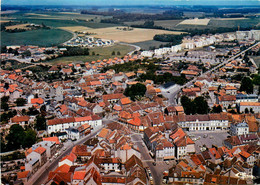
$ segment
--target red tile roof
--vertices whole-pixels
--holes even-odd
[[[55,144],[60,144],[60,142],[57,136],[53,137],[49,137],[43,138],[43,141],[51,141],[57,143]]]
[[[43,104],[44,102],[45,101],[41,98],[34,98],[32,99],[31,100],[31,104]]]
[[[16,116],[14,117],[10,120],[14,123],[24,122],[29,121],[30,117],[28,116]]]
[[[43,154],[46,150],[46,149],[42,147],[39,147],[34,150],[34,151],[40,154]]]
[[[63,172],[68,173],[70,170],[70,166],[66,164],[62,164],[64,165],[58,167],[55,171],[56,172]]]
[[[22,172],[19,172],[17,173],[17,177],[18,179],[27,178],[30,173],[30,171],[26,171]]]

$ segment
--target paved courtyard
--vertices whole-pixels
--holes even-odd
[[[223,146],[223,141],[230,135],[225,131],[213,131],[215,132],[209,131],[205,131],[201,132],[187,132],[187,133],[192,139],[195,142],[195,146],[196,152],[200,152],[200,148],[204,146],[202,145],[206,145],[206,147],[211,148],[213,144],[214,145],[219,146]]]

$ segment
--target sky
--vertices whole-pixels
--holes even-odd
[[[260,0],[2,0],[2,5],[84,5],[135,5],[260,5]]]

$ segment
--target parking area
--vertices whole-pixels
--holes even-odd
[[[195,143],[195,148],[196,152],[200,152],[202,147],[205,146],[208,148],[211,148],[213,144],[214,145],[219,146],[223,146],[223,141],[230,135],[227,132],[223,131],[218,131],[214,132],[202,132],[198,133],[194,132],[187,132],[188,134]]]

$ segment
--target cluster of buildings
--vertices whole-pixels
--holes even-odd
[[[228,33],[226,34],[205,35],[197,36],[189,37],[191,36],[184,37],[181,44],[170,47],[172,48],[167,47],[156,49],[153,51],[143,51],[141,54],[142,56],[147,57],[160,56],[166,54],[172,53],[176,53],[186,49],[189,50],[195,49],[198,48],[203,48],[201,47],[212,45],[212,44],[224,41],[232,41],[236,39],[236,35],[231,33]]]
[[[248,31],[237,31],[236,34],[237,40],[260,40],[260,30],[252,30]]]
[[[79,47],[95,47],[106,46],[110,46],[114,44],[114,42],[113,40],[99,39],[93,37],[87,36],[77,36],[76,38],[72,38],[72,39],[68,41],[63,44],[64,46]]]
[[[190,37],[191,36],[184,37],[181,44],[170,47],[167,47],[156,49],[153,51],[143,51],[141,54],[142,56],[147,57],[159,56],[172,53],[176,53],[185,50],[192,50],[197,48],[201,48],[207,46],[209,46],[215,44],[226,42],[230,43],[231,42],[237,40],[243,45],[253,44],[255,41],[260,40],[260,31],[258,30],[251,30],[249,31],[238,31],[235,33],[229,33],[219,34],[211,35],[213,34],[206,35],[204,34],[200,36],[196,36]]]
[[[16,50],[19,52],[15,55],[14,53],[1,53],[1,60],[16,60],[23,63],[39,62],[43,61],[47,59],[55,58],[59,56],[60,53],[61,55],[63,51],[61,50],[57,47],[56,46],[52,47],[46,47],[32,46],[30,45],[26,46],[22,46],[16,45],[18,46],[13,45],[15,46],[8,46],[6,47],[7,51],[12,50]],[[22,53],[26,52],[27,54],[25,55]],[[29,50],[30,54],[28,56],[28,52]],[[7,66],[5,67],[8,67],[8,63]]]
[[[140,150],[135,146],[130,137],[130,132],[128,128],[118,123],[114,122],[107,125],[107,127],[102,129],[96,137],[88,140],[82,145],[78,145],[74,146],[71,152],[60,160],[56,169],[49,172],[47,180],[44,184],[50,184],[54,183],[58,184],[62,183],[69,184],[87,184],[98,185],[105,184],[103,185],[112,184],[141,184],[145,185],[148,184],[148,180],[145,168],[141,160]]]

